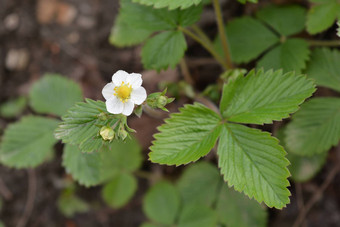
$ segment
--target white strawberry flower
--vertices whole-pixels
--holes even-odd
[[[135,103],[137,105],[142,104],[145,100],[147,96],[146,91],[142,86],[142,74],[132,73],[130,74],[122,70],[118,70],[112,77],[112,81],[103,87],[102,94],[106,101],[106,107],[107,111],[113,114],[118,114],[122,113],[124,115],[129,116],[133,111]]]

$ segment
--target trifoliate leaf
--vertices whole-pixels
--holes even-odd
[[[171,184],[165,181],[161,181],[151,187],[144,197],[143,210],[148,218],[157,223],[166,225],[170,225],[174,224],[177,215],[179,211],[180,205],[180,197],[175,187]]]
[[[218,188],[221,183],[221,178],[218,169],[213,165],[209,163],[205,162],[201,162],[190,165],[188,168],[187,167],[177,183],[177,187],[181,195],[183,203],[186,205],[191,204],[196,204],[197,206],[204,205],[211,206],[216,199],[216,193]]]
[[[153,30],[149,30],[141,28],[135,27],[131,25],[125,21],[119,16],[115,19],[115,23],[113,27],[112,28],[109,38],[110,43],[117,46],[121,47],[130,46],[141,43],[142,42],[146,40],[153,32]]]
[[[79,183],[88,187],[91,186],[97,185],[113,177],[117,174],[123,172],[132,172],[140,166],[142,160],[140,148],[135,140],[127,140],[125,143],[120,141],[113,141],[109,144],[102,147],[98,152],[88,153],[82,153],[78,147],[74,145],[66,144],[63,156],[63,165],[65,168],[67,173],[71,174],[74,179]]]
[[[18,122],[9,125],[9,127],[5,130],[0,149],[0,159],[2,164],[11,167],[22,168],[35,167],[43,162],[53,151],[53,145],[58,141],[53,137],[53,132],[57,126],[59,121],[52,119],[42,117],[30,116],[24,117]]]
[[[76,83],[71,80],[61,76],[57,74],[46,74],[44,77],[35,83],[30,91],[29,95],[31,107],[38,113],[45,113],[54,114],[60,116],[66,113],[68,109],[72,106],[77,102],[82,101],[82,92],[80,88]]]
[[[314,98],[302,105],[300,110],[292,117],[292,121],[289,123],[285,132],[285,143],[288,149],[293,153],[299,155],[306,155],[308,156],[328,151],[330,148],[338,143],[340,139],[340,98]]]
[[[311,34],[315,34],[323,31],[329,28],[335,21],[340,12],[340,4],[336,1],[338,0],[332,0],[330,1],[320,1],[321,4],[313,6],[312,6],[308,12],[307,17],[307,23],[306,21],[307,31]]]
[[[149,155],[151,161],[162,164],[173,165],[178,165],[185,164],[196,161],[201,157],[204,156],[213,148],[221,130],[220,120],[220,116],[210,109],[199,103],[195,103],[194,105],[186,105],[180,109],[180,113],[172,114],[170,118],[166,120],[164,124],[157,129],[161,132],[154,135],[155,139],[152,146],[150,148],[152,152]]]
[[[215,227],[217,224],[217,216],[216,212],[209,207],[204,205],[199,206],[195,205],[190,205],[184,206],[184,207],[180,214],[178,223],[178,227]]]
[[[0,115],[4,117],[10,118],[11,117],[15,117],[22,113],[25,107],[27,102],[26,98],[22,96],[22,97],[17,98],[12,100],[10,100],[0,105]]]
[[[78,197],[74,195],[70,195],[66,194],[65,195],[61,195],[58,199],[58,208],[62,213],[64,215],[67,217],[72,217],[74,214],[79,213],[87,212],[89,209],[89,205],[84,201]]]
[[[218,155],[219,157],[218,164],[225,179],[230,187],[234,186],[235,190],[242,191],[251,198],[252,196],[259,202],[263,202],[268,206],[280,209],[286,206],[289,202],[289,197],[290,193],[288,189],[289,183],[287,179],[290,174],[286,166],[290,163],[285,157],[286,153],[283,148],[278,144],[278,140],[266,132],[236,124],[229,123],[224,125],[222,130],[218,147]]]
[[[241,76],[234,80],[224,85],[222,97],[220,105],[220,110],[224,117],[231,122],[258,124],[271,123],[275,120],[278,121],[288,117],[292,113],[298,110],[298,106],[315,91],[315,87],[313,81],[308,79],[304,76],[295,74],[294,72],[283,74],[282,71],[269,71],[265,72],[261,70],[256,72],[252,71],[245,77]]]
[[[78,103],[69,109],[68,113],[62,117],[63,122],[59,124],[58,128],[55,131],[55,136],[57,139],[61,139],[63,143],[70,143],[79,146],[82,152],[91,152],[100,149],[103,143],[101,138],[97,137],[101,127],[102,126],[107,125],[109,121],[107,120],[100,120],[97,116],[101,113],[105,113],[106,111],[105,103],[101,101],[94,101],[87,98],[86,102]],[[117,121],[117,119],[112,119],[111,122]]]
[[[226,31],[228,40],[230,47],[232,61],[236,63],[246,63],[258,57],[262,53],[270,47],[279,41],[279,37],[274,34],[273,32],[260,22],[250,17],[244,17],[233,20],[226,27]],[[215,42],[215,48],[223,57],[222,46],[220,38],[217,38]]]
[[[110,206],[116,209],[122,207],[127,204],[132,197],[136,191],[137,187],[137,182],[136,178],[131,175],[132,174],[123,173],[116,176],[109,182],[105,185],[104,186],[102,190],[102,196],[105,202]]]
[[[168,7],[170,11],[171,10],[178,8],[184,9],[193,6],[198,5],[203,1],[201,0],[132,0],[141,4],[152,6],[155,8],[161,8]]]
[[[142,57],[142,62],[145,68],[150,69],[154,69],[159,71],[163,69],[165,70],[169,67],[174,68],[184,55],[184,53],[187,48],[185,38],[182,32],[176,31],[167,31],[159,34],[148,40],[144,46],[143,46],[141,55]]]
[[[289,39],[268,52],[259,60],[257,64],[257,68],[264,68],[265,70],[274,69],[274,70],[283,69],[284,72],[294,71],[298,73],[302,70],[306,68],[306,63],[309,59],[310,51],[308,44],[305,40],[295,38],[293,39]]]
[[[311,78],[315,79],[317,85],[330,88],[340,92],[340,52],[337,50],[332,50],[325,48],[318,48],[313,50],[310,61],[307,66],[306,73]]]
[[[302,7],[297,5],[277,6],[273,5],[262,9],[257,12],[256,16],[264,22],[271,26],[271,27],[281,35],[286,36],[292,35],[300,32],[304,30],[306,17],[306,9]]]
[[[255,201],[248,198],[242,194],[236,192],[232,189],[228,188],[227,185],[223,185],[218,196],[216,210],[217,210],[219,222],[229,227],[250,227],[248,226],[257,227],[263,227],[267,226],[267,213],[265,209],[261,207],[261,205]]]

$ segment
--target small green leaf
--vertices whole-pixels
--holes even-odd
[[[293,72],[284,74],[280,70],[275,72],[271,71],[264,72],[261,70],[256,72],[252,71],[245,77],[241,76],[234,80],[224,85],[220,108],[221,112],[226,119],[231,122],[258,124],[270,123],[274,120],[278,121],[288,117],[292,113],[298,110],[300,104],[315,91],[315,87],[313,81],[308,79],[304,76],[300,75],[295,75]]]
[[[300,32],[304,30],[306,17],[306,9],[302,7],[297,5],[275,6],[274,5],[262,9],[257,12],[256,16],[264,22],[271,26],[271,27],[281,35],[286,36],[292,35]]]
[[[187,167],[177,183],[177,187],[181,195],[183,201],[185,205],[194,203],[198,206],[202,204],[209,206],[215,201],[216,197],[216,193],[218,188],[221,183],[221,180],[219,172],[216,167],[209,163],[205,162],[201,162],[190,165],[188,168]]]
[[[245,17],[239,18],[232,21],[226,26],[226,31],[228,40],[230,47],[231,55],[233,62],[238,63],[246,63],[258,57],[259,55],[279,41],[279,37],[274,34],[273,32],[260,22],[250,17]],[[221,38],[217,38],[215,42],[215,48],[223,57],[222,46],[220,39]]]
[[[295,154],[304,156],[305,155],[309,156],[316,154],[320,154],[329,150],[330,148],[338,143],[340,139],[340,98],[313,98],[302,105],[300,110],[292,117],[292,121],[289,123],[285,132],[285,143],[290,151]]]
[[[137,169],[138,169],[142,161],[141,150],[139,146],[135,140],[127,140],[125,143],[120,141],[114,141],[107,145],[102,147],[98,152],[88,153],[82,153],[77,146],[68,144],[66,145],[63,156],[63,165],[68,173],[81,184],[87,186],[87,187],[97,185],[113,177],[118,173],[123,172],[132,172]]]
[[[257,62],[257,68],[264,68],[265,70],[274,69],[274,70],[283,69],[284,72],[293,71],[299,73],[306,68],[306,63],[309,59],[310,51],[308,44],[305,40],[297,38],[292,38],[294,39],[289,39],[268,52]]]
[[[187,48],[185,38],[182,32],[178,31],[167,31],[159,34],[148,40],[144,46],[143,46],[141,55],[142,57],[142,62],[145,68],[150,69],[154,69],[159,71],[163,69],[165,70],[169,67],[174,68],[184,55],[184,53]]]
[[[225,179],[230,187],[234,186],[235,190],[242,191],[251,198],[252,196],[259,202],[263,202],[268,206],[280,209],[286,206],[289,202],[289,197],[290,193],[288,189],[289,183],[287,179],[289,175],[287,167],[289,162],[285,157],[286,153],[283,148],[278,144],[278,140],[266,132],[240,125],[231,123],[225,124],[222,130],[218,147],[218,155],[219,157],[218,164]]]
[[[216,209],[218,214],[219,222],[229,227],[267,227],[267,213],[265,209],[261,207],[261,205],[255,201],[248,198],[242,194],[238,193],[224,185],[223,186],[217,200],[217,205]]]
[[[63,155],[63,160],[62,164],[66,170],[67,173],[72,175],[73,179],[79,182],[78,183],[87,187],[96,185],[100,184],[103,180],[101,168],[102,166],[101,152],[86,153],[82,153],[76,145],[66,144]]]
[[[154,135],[155,140],[150,148],[152,152],[149,155],[151,161],[162,164],[173,165],[178,165],[185,164],[196,161],[201,157],[206,155],[214,146],[220,132],[221,126],[219,123],[220,119],[219,115],[203,105],[196,102],[194,105],[186,105],[180,109],[180,113],[172,114],[170,118],[166,120],[164,124],[157,129],[161,132]]]
[[[10,100],[0,105],[0,115],[7,118],[14,117],[20,115],[26,106],[27,101],[25,97],[22,96],[15,99]]]
[[[29,93],[30,103],[31,107],[38,113],[45,113],[54,114],[60,116],[66,113],[68,109],[72,106],[77,102],[82,101],[82,92],[79,86],[75,82],[60,75],[56,74],[46,74],[44,77],[35,83]]]
[[[61,195],[58,199],[58,208],[61,212],[61,213],[67,217],[72,217],[74,214],[79,213],[87,212],[89,209],[89,205],[84,201],[78,197],[74,195],[63,194],[65,195]]]
[[[69,109],[68,113],[62,117],[63,122],[60,123],[58,127],[55,131],[55,136],[57,139],[61,139],[63,143],[70,143],[75,145],[79,145],[80,149],[84,152],[92,152],[98,150],[102,147],[103,143],[102,139],[98,137],[101,126],[107,125],[111,121],[105,120],[101,120],[97,117],[101,113],[106,112],[105,102],[99,101],[94,101],[86,98],[86,102],[78,103]],[[112,119],[111,124],[117,121],[117,119]]]
[[[158,183],[151,187],[145,196],[143,204],[143,209],[148,218],[155,222],[160,224],[169,225],[174,224],[175,219],[179,211],[180,205],[180,197],[175,187],[171,184],[167,182],[163,181]]]
[[[311,78],[315,79],[317,85],[333,89],[340,92],[340,52],[337,50],[332,50],[325,48],[318,48],[313,50],[310,61],[307,66],[306,74]]]
[[[109,38],[110,43],[117,46],[121,47],[130,46],[141,43],[147,39],[153,32],[152,30],[151,30],[135,27],[123,20],[121,16],[118,16],[115,21],[114,25],[111,31]]]
[[[339,15],[340,9],[340,5],[336,0],[332,0],[327,2],[323,1],[319,3],[325,3],[318,5],[312,6],[308,12],[307,17],[307,23],[306,21],[307,31],[311,34],[315,34],[323,31],[327,29],[332,26],[332,25],[335,21],[337,16]]]
[[[203,205],[199,206],[195,205],[191,205],[187,206],[184,206],[184,207],[180,214],[179,219],[178,227],[216,227],[217,223],[217,216],[216,212],[209,207]]]
[[[198,5],[203,1],[201,0],[132,0],[141,4],[152,6],[155,8],[161,8],[168,7],[170,11],[171,10],[178,8],[184,9],[193,6]]]
[[[53,145],[58,141],[53,137],[53,132],[58,124],[57,120],[42,117],[30,116],[23,117],[19,122],[11,124],[5,131],[0,148],[0,159],[2,164],[11,167],[22,168],[35,167],[43,162],[53,151]]]
[[[123,173],[116,176],[109,182],[105,185],[104,186],[102,190],[102,196],[105,202],[113,208],[117,209],[122,207],[127,204],[137,190],[137,182],[136,178],[131,175],[132,174]]]

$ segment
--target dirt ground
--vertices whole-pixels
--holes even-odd
[[[112,74],[120,69],[130,72],[143,72],[139,57],[140,47],[118,49],[108,44],[108,37],[115,17],[118,11],[118,0],[0,0],[0,102],[22,95],[26,95],[32,83],[47,72],[59,73],[69,77],[81,84],[85,97],[102,100],[101,89],[110,79]],[[61,191],[60,182],[67,176],[61,165],[62,144],[57,144],[55,158],[33,170],[15,170],[0,166],[0,192],[3,202],[0,218],[7,226],[19,226],[27,221],[26,226],[35,227],[41,226],[48,227],[61,226],[74,227],[111,226],[134,227],[146,220],[141,208],[143,196],[149,184],[145,179],[139,179],[139,190],[130,203],[120,210],[114,210],[107,207],[101,199],[99,187],[87,189],[79,187],[79,195],[91,203],[93,207],[92,211],[69,218],[64,217],[58,210],[56,201]],[[331,151],[326,165],[312,181],[302,184],[292,184],[291,188],[292,196],[290,205],[282,211],[269,209],[269,226],[291,226],[301,209],[301,202],[306,203],[314,196],[337,163],[335,155],[335,151]],[[340,226],[340,174],[337,174],[320,195],[321,199],[315,204],[306,218],[307,227],[323,227]],[[217,64],[212,61],[207,53],[189,39],[188,63],[198,89],[204,88],[206,84],[214,81],[221,70]],[[130,118],[131,127],[137,129],[137,137],[143,146],[145,157],[157,126],[162,123],[162,119],[155,119],[144,115],[142,119]],[[178,69],[173,69],[158,75],[153,71],[144,72],[144,84],[149,93],[157,90],[157,83],[163,80],[178,81],[182,76]],[[244,7],[233,0],[223,1],[225,18],[230,18],[254,11],[256,6]],[[147,171],[160,171],[165,175],[173,178],[181,171],[172,166],[164,168],[144,160],[143,169]],[[212,9],[207,9],[200,23],[212,38],[216,32]],[[0,134],[7,124],[17,120],[0,118]],[[173,112],[187,100],[178,100],[170,108]],[[29,194],[33,186],[36,190],[32,203],[27,204],[27,198],[31,198]],[[24,214],[28,204],[31,214]],[[279,1],[274,2],[293,2],[302,3],[305,1]],[[32,111],[27,109],[25,113]]]

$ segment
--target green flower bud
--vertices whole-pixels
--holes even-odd
[[[107,114],[103,112],[101,112],[98,116],[97,114],[98,119],[102,121],[106,121],[108,118],[107,119]]]
[[[115,134],[114,130],[110,127],[106,126],[103,126],[100,131],[100,134],[103,139],[104,140],[108,141],[112,141],[114,138]]]
[[[125,140],[127,138],[128,134],[128,133],[124,128],[120,128],[118,132],[118,136],[121,140]]]
[[[157,107],[161,108],[165,106],[167,103],[167,99],[169,99],[165,96],[159,96],[157,100]]]

